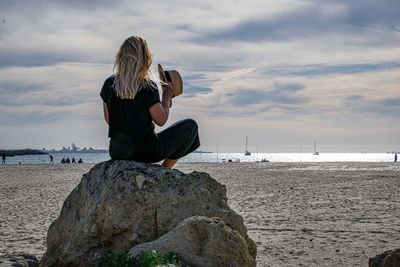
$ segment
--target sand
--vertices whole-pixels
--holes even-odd
[[[383,251],[400,247],[400,164],[390,163],[182,163],[175,166],[184,172],[199,171],[207,172],[220,182],[226,185],[230,207],[243,216],[251,238],[257,243],[258,251],[257,262],[259,266],[367,266],[369,258]],[[59,214],[64,200],[74,187],[80,182],[81,176],[91,168],[94,164],[81,164],[67,165],[56,164],[52,165],[0,165],[0,266],[11,266],[10,255],[17,253],[29,253],[41,258],[46,249],[45,242],[47,231],[51,223]]]

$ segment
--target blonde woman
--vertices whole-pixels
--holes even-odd
[[[112,159],[133,160],[152,163],[162,161],[162,166],[170,168],[182,157],[192,152],[200,146],[197,123],[191,119],[182,120],[172,125],[159,133],[154,132],[155,124],[162,126],[167,122],[169,115],[169,103],[174,94],[171,82],[163,86],[162,100],[160,101],[157,85],[149,77],[152,58],[146,42],[141,36],[131,36],[124,41],[116,57],[114,68],[116,73],[105,80],[100,95],[103,101],[104,117],[109,127],[108,135],[110,139],[109,153]]]

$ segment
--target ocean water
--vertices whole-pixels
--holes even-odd
[[[181,159],[180,162],[221,162],[225,161],[242,162],[255,162],[264,159],[271,162],[394,162],[394,154],[388,153],[322,153],[319,155],[314,155],[311,153],[254,153],[250,156],[246,156],[242,153],[192,153]],[[62,158],[75,158],[77,162],[81,157],[84,163],[98,163],[104,161],[111,159],[110,158],[108,153],[53,153],[54,163],[60,163]],[[44,164],[49,163],[49,155],[27,155],[25,156],[21,156],[7,157],[6,164]]]

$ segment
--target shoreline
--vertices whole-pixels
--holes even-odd
[[[6,150],[1,150],[0,148],[0,154],[6,153],[6,157],[25,156],[30,155],[34,156],[35,155],[46,155],[49,154],[44,151],[36,149],[24,149]]]
[[[400,243],[396,238],[400,224],[397,216],[400,199],[400,163],[362,163],[358,162],[300,163],[255,162],[251,163],[178,163],[175,168],[185,173],[196,171],[206,172],[227,187],[228,205],[242,216],[251,238],[257,243],[258,251],[257,262],[259,266],[367,266],[368,259],[384,251],[400,247]],[[0,204],[0,265],[8,266],[7,255],[17,252],[29,253],[41,258],[45,250],[45,240],[49,226],[59,214],[64,200],[80,181],[82,175],[90,170],[96,164],[90,163],[81,164],[29,164],[1,165],[0,170]]]
[[[196,162],[178,162],[177,165],[184,164],[249,164],[254,163],[267,165],[270,164],[329,164],[386,164],[392,164],[396,165],[396,164],[400,165],[400,161],[395,162],[393,161],[289,161],[291,162],[285,161],[239,161],[240,162],[231,161],[205,162],[200,161]],[[35,166],[39,165],[43,166],[54,165],[67,165],[65,166],[74,165],[95,165],[99,163],[88,162],[78,163],[63,163],[59,162],[49,163],[24,163],[12,163],[0,164],[0,166],[5,165],[13,165],[11,166],[20,165],[28,166],[30,165]],[[150,163],[152,164],[161,165],[161,161],[157,163]]]

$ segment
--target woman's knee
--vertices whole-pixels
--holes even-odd
[[[193,119],[189,118],[182,121],[182,123],[189,129],[195,132],[199,131],[198,130],[198,125],[196,121]]]

